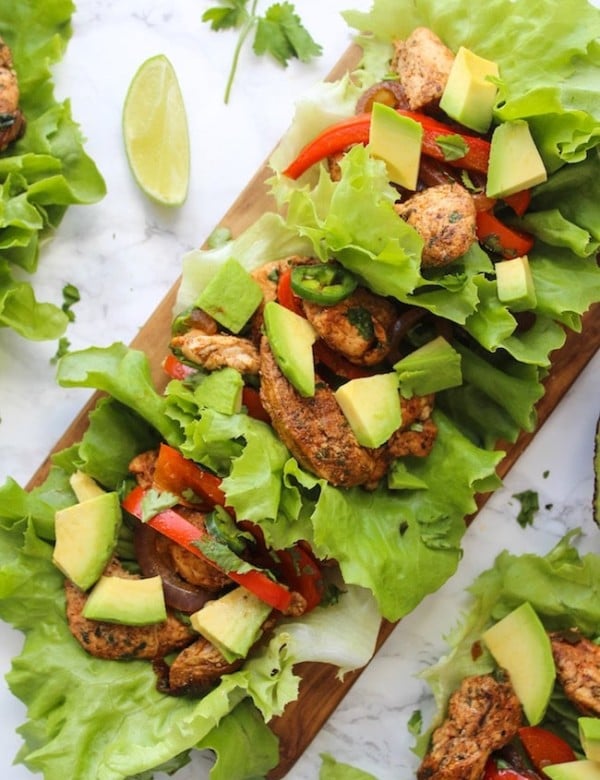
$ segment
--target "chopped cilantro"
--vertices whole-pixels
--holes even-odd
[[[67,315],[68,319],[72,322],[75,320],[75,316],[72,310],[72,306],[76,303],[80,301],[80,294],[76,286],[69,283],[64,286],[62,291],[63,297],[62,311]]]
[[[520,510],[516,520],[522,528],[532,524],[535,514],[539,509],[539,503],[538,492],[531,490],[526,490],[516,494],[513,494],[513,498],[517,499],[520,503]]]
[[[322,47],[316,43],[303,25],[292,4],[288,2],[276,2],[269,7],[264,14],[257,13],[258,0],[253,0],[248,8],[250,0],[218,0],[218,4],[207,9],[202,16],[202,21],[209,23],[212,30],[221,31],[231,29],[238,30],[238,38],[225,91],[224,102],[228,103],[241,51],[249,34],[254,30],[253,52],[257,55],[270,54],[277,62],[285,67],[291,59],[296,58],[304,62],[322,53]]]
[[[141,519],[143,523],[147,522],[162,511],[170,508],[179,503],[179,498],[175,495],[166,491],[162,492],[152,488],[145,493],[141,503]]]
[[[366,308],[359,306],[352,306],[347,311],[346,316],[350,324],[354,326],[365,341],[370,342],[375,336],[373,321],[371,314]]]
[[[441,135],[436,137],[436,143],[442,151],[445,160],[450,160],[448,161],[459,159],[465,156],[469,150],[468,144],[466,142],[459,134],[453,134],[449,135]]]
[[[56,364],[60,358],[68,352],[70,347],[70,341],[65,337],[61,337],[58,341],[57,349],[55,355],[51,358],[50,363],[52,364]]]

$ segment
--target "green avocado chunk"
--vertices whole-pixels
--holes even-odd
[[[192,627],[218,648],[226,660],[230,663],[238,659],[246,657],[250,649],[260,636],[263,623],[271,612],[271,607],[245,588],[239,586],[218,599],[207,602],[201,609],[190,616]]]
[[[264,322],[267,338],[276,361],[282,373],[300,394],[306,397],[312,397],[315,392],[315,373],[312,346],[317,337],[313,328],[307,320],[274,301],[269,301],[264,307]]]
[[[551,780],[600,780],[600,763],[589,760],[579,760],[570,762],[545,766],[543,772]]]
[[[525,602],[483,633],[483,639],[487,647],[499,666],[508,673],[514,690],[522,705],[526,716],[530,725],[536,725],[542,720],[552,693],[556,673],[549,636],[535,611],[528,602]]]
[[[394,372],[350,380],[338,388],[335,393],[336,399],[350,425],[359,444],[366,447],[375,448],[386,442],[402,423],[401,405],[398,389],[398,375]]]
[[[112,555],[116,546],[122,517],[118,494],[114,492],[103,492],[75,505],[58,510],[55,515],[55,530],[56,540],[53,555],[53,562],[70,580],[83,590],[88,590],[100,577]]]
[[[167,616],[161,577],[157,576],[148,578],[137,579],[112,576],[103,576],[98,581],[90,593],[83,610],[84,618],[136,626],[152,624],[165,621]]]
[[[493,109],[497,93],[497,87],[489,77],[499,77],[499,70],[496,63],[481,57],[466,48],[461,46],[455,56],[440,103],[440,108],[450,117],[466,127],[481,133],[487,132],[492,121]]]
[[[529,263],[528,256],[519,257],[497,262],[495,266],[498,299],[511,310],[517,312],[535,308],[537,301],[534,283]]]
[[[221,325],[234,333],[239,333],[259,306],[263,297],[262,290],[260,286],[235,258],[229,258],[223,265],[200,294],[195,305],[202,309],[214,318]]]
[[[399,114],[392,108],[381,103],[375,102],[372,110],[369,141],[369,150],[372,155],[383,160],[386,164],[390,180],[410,190],[416,190],[421,153],[423,130],[421,125],[413,119]]]
[[[491,198],[503,198],[546,181],[547,173],[530,131],[529,126],[525,120],[515,120],[501,124],[495,128],[491,141],[486,190],[487,196]]]
[[[578,720],[578,727],[580,739],[586,757],[591,760],[600,762],[600,718],[590,717],[580,717]]]

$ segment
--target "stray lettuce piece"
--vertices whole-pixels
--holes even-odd
[[[326,753],[320,754],[322,762],[319,774],[319,780],[377,780],[375,776],[369,773],[347,763],[338,762],[334,757]]]
[[[399,376],[401,394],[406,397],[411,397],[415,395],[423,395],[462,385],[461,362],[460,354],[441,335],[404,357],[394,364],[394,368]]]

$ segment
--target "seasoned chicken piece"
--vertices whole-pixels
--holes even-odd
[[[407,400],[399,398],[403,416],[402,426],[395,432],[387,443],[376,449],[365,448],[359,444],[331,389],[317,377],[315,395],[307,398],[300,395],[282,374],[265,337],[261,345],[261,401],[271,417],[272,424],[282,441],[302,466],[335,486],[346,487],[362,485],[370,489],[384,476],[393,460],[402,454],[421,455],[428,453],[435,440],[437,428],[429,418],[433,404],[433,396]]]
[[[550,637],[557,674],[557,678],[562,686],[567,697],[583,715],[600,717],[600,646],[585,637],[576,630],[559,632],[551,633]]]
[[[189,583],[215,593],[231,583],[231,579],[218,569],[174,542],[164,537],[159,537],[156,541],[157,551],[169,561],[177,574]],[[189,514],[185,518],[193,522]],[[183,509],[179,508],[179,513],[184,514]],[[194,523],[198,528],[198,523]]]
[[[340,353],[353,363],[367,366],[374,365],[384,360],[391,348],[391,332],[397,317],[396,306],[388,299],[375,294],[364,288],[357,288],[349,297],[332,306],[323,306],[304,300],[303,307],[307,318],[317,333],[331,348]]]
[[[259,369],[259,357],[257,349],[249,339],[223,334],[208,334],[198,329],[193,329],[183,334],[175,337],[171,340],[171,348],[180,352],[189,361],[199,365],[208,371],[212,371],[227,367],[233,368],[244,374],[257,374]]]
[[[395,52],[391,64],[392,70],[399,74],[410,110],[417,110],[437,104],[443,93],[454,58],[452,51],[430,30],[420,26],[414,30],[405,41],[395,41]]]
[[[417,771],[417,780],[481,780],[487,759],[492,752],[508,744],[522,724],[521,706],[509,682],[497,682],[490,674],[465,678],[460,687],[450,698],[447,719],[433,734],[431,747]]]
[[[14,70],[11,51],[7,44],[0,37],[0,151],[4,150],[14,141],[23,135],[25,128],[25,118],[18,106],[20,96],[16,72]]]
[[[88,595],[67,579],[65,583],[67,621],[71,632],[75,638],[88,653],[96,657],[116,660],[151,659],[162,657],[171,652],[183,648],[192,642],[196,635],[191,628],[178,620],[173,614],[169,612],[166,622],[144,626],[131,626],[86,619],[82,614]],[[105,574],[125,578],[136,578],[124,570],[117,562],[112,562],[106,569]]]
[[[454,183],[433,186],[416,193],[404,202],[395,205],[398,214],[419,233],[424,242],[422,254],[422,265],[433,267],[445,266],[453,262],[465,254],[476,239],[476,211],[473,199],[462,185]]]
[[[315,395],[308,398],[302,397],[281,373],[269,346],[267,339],[263,338],[261,345],[261,381],[260,394],[263,405],[271,417],[272,424],[282,441],[302,466],[336,486],[347,487],[363,484],[371,480],[374,466],[374,459],[371,452],[360,446],[338,404],[331,389],[317,379]]]
[[[204,689],[219,681],[222,675],[236,671],[242,665],[243,659],[229,664],[218,649],[202,636],[179,653],[170,666],[168,677],[169,688],[171,692],[183,693],[189,690],[196,691]]]
[[[154,474],[158,455],[158,450],[151,450],[139,454],[131,460],[128,467],[129,471],[134,475],[139,486],[145,489],[149,489],[153,487]]]
[[[409,399],[401,398],[402,425],[390,438],[386,445],[386,458],[398,458],[408,456],[425,457],[430,453],[437,437],[437,426],[431,418],[434,405],[434,395],[430,394],[425,396],[414,396]]]

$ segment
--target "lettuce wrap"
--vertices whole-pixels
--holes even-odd
[[[94,163],[84,151],[82,132],[72,118],[69,100],[56,101],[50,68],[61,59],[71,35],[71,17],[75,7],[70,0],[48,0],[43,3],[31,0],[15,3],[9,0],[0,3],[0,37],[10,46],[20,87],[20,106],[26,118],[26,134],[0,154],[0,170],[2,213],[0,225],[0,327],[9,327],[25,338],[37,340],[55,339],[63,334],[70,319],[58,304],[37,301],[31,281],[23,279],[22,271],[32,276],[38,267],[41,243],[50,237],[61,221],[68,207],[75,204],[93,204],[105,195],[105,183]]]
[[[426,731],[417,738],[414,750],[420,757],[425,754],[432,731],[444,720],[449,697],[465,677],[489,673],[496,667],[493,659],[480,641],[484,631],[524,602],[529,602],[548,631],[577,629],[585,636],[597,642],[599,637],[600,614],[596,592],[600,566],[600,555],[593,553],[579,554],[573,543],[579,531],[573,530],[544,556],[529,553],[516,556],[505,550],[498,555],[492,567],[480,574],[468,589],[470,605],[446,639],[449,650],[436,665],[426,668],[420,675],[428,684],[435,700],[435,711]],[[557,682],[541,726],[549,728],[566,740],[580,756],[582,751],[578,733],[577,718],[581,715],[567,698]],[[475,658],[472,650],[476,643],[483,647],[482,654]]]
[[[47,480],[28,494],[10,479],[0,491],[0,609],[2,618],[26,633],[25,645],[8,678],[11,688],[29,707],[19,760],[51,780],[61,777],[146,778],[155,770],[177,771],[195,747],[212,748],[218,756],[211,778],[260,777],[277,762],[277,748],[265,723],[299,694],[293,664],[303,660],[335,662],[342,670],[360,667],[370,659],[380,617],[398,620],[451,577],[459,563],[466,516],[476,511],[476,495],[499,487],[496,467],[504,454],[494,447],[536,427],[535,411],[552,351],[564,342],[564,327],[580,330],[582,314],[600,297],[600,278],[593,250],[600,238],[600,224],[592,191],[598,180],[598,82],[591,76],[598,63],[597,35],[600,15],[581,0],[536,3],[538,20],[530,57],[538,62],[537,40],[556,40],[534,80],[526,81],[532,61],[513,62],[522,20],[518,3],[497,0],[477,10],[465,3],[376,1],[370,15],[347,14],[350,24],[363,32],[364,58],[354,80],[317,86],[299,106],[296,122],[273,157],[272,189],[282,211],[265,214],[243,234],[212,249],[194,251],[184,258],[176,311],[189,307],[222,264],[233,257],[248,270],[294,253],[336,257],[374,289],[448,320],[466,336],[453,343],[461,357],[463,386],[438,393],[435,418],[439,434],[429,458],[398,461],[376,491],[337,489],[302,469],[268,425],[241,413],[225,415],[184,380],[171,380],[163,393],[152,384],[147,356],[120,343],[67,354],[59,362],[58,381],[62,386],[93,388],[107,394],[92,413],[83,441],[54,456]],[[131,458],[162,440],[221,477],[227,500],[238,516],[256,522],[275,549],[306,539],[318,556],[337,560],[345,585],[339,603],[279,627],[270,644],[202,700],[174,699],[156,693],[151,667],[139,661],[124,665],[90,658],[67,634],[61,576],[51,563],[54,511],[75,501],[67,477],[79,468],[109,489],[121,489]],[[539,109],[531,121],[552,177],[535,190],[528,228],[538,239],[531,261],[539,294],[533,327],[521,333],[512,314],[498,302],[492,264],[487,254],[475,246],[453,270],[427,277],[419,268],[419,239],[393,212],[393,195],[382,165],[359,146],[346,156],[341,180],[334,184],[322,172],[294,186],[277,172],[319,128],[352,113],[359,89],[376,81],[385,71],[392,36],[405,34],[419,23],[438,31],[452,47],[464,42],[484,54],[490,29],[495,45],[486,52],[508,68],[496,119],[526,116],[532,105]],[[536,101],[523,100],[524,93],[536,87]],[[50,640],[61,652],[46,652]]]

